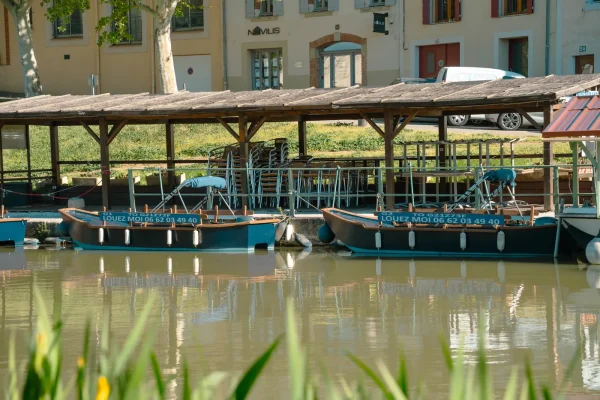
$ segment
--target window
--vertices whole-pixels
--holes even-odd
[[[594,54],[591,55],[583,55],[575,57],[575,74],[594,74]]]
[[[384,6],[386,5],[386,1],[384,0],[370,0],[370,6],[374,7],[375,6]]]
[[[274,16],[278,16],[283,15],[283,0],[246,0],[246,17],[249,18],[263,17]]]
[[[308,0],[309,8],[310,10],[310,5],[312,4],[313,6],[313,10],[311,10],[315,12],[322,11],[327,11],[328,9],[328,0]]]
[[[192,0],[188,3],[193,7],[183,7],[181,16],[173,16],[172,23],[172,30],[175,31],[189,30],[196,29],[200,29],[204,27],[204,19],[203,0]]]
[[[389,6],[393,6],[396,4],[396,0],[354,0],[356,9],[365,9],[371,7]]]
[[[450,22],[457,22],[461,20],[461,0],[423,0],[423,24],[430,24]]]
[[[280,49],[273,49],[271,50],[257,50],[252,52],[252,90],[279,89],[282,87],[282,57]]]
[[[136,7],[134,8],[130,8],[127,15],[126,26],[126,32],[131,37],[126,37],[122,39],[121,44],[136,44],[142,42],[142,21],[141,10]]]
[[[492,17],[494,18],[513,15],[532,14],[534,10],[534,0],[492,0]]]
[[[75,10],[69,17],[63,18],[58,18],[53,22],[53,26],[54,38],[61,38],[78,37],[83,35],[83,25],[82,14],[81,10]]]
[[[585,11],[600,10],[600,0],[586,0],[585,8],[584,9]]]
[[[316,12],[330,11],[334,11],[339,10],[339,0],[299,0],[299,10],[301,14],[306,14]]]

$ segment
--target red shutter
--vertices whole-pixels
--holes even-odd
[[[425,24],[427,25],[431,23],[430,18],[430,0],[422,0],[422,4],[423,14],[422,18],[423,20],[423,24]]]
[[[455,21],[457,22],[461,20],[461,0],[454,0],[455,12]]]
[[[534,0],[527,0],[527,12],[528,14],[532,14],[534,11]]]
[[[491,14],[492,18],[498,18],[499,16],[499,0],[491,0]]]

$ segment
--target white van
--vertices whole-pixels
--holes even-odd
[[[514,79],[525,78],[523,75],[509,71],[489,68],[467,67],[443,67],[440,71],[435,82],[454,82],[477,81],[487,81],[499,79]],[[464,126],[470,121],[475,124],[479,124],[486,121],[486,116],[481,113],[476,115],[454,115],[448,116],[448,124],[452,126]]]

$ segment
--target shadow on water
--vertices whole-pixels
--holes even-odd
[[[1,314],[0,319],[0,377],[6,369],[9,330],[17,330],[17,357],[23,361],[26,356],[25,338],[32,329],[36,314],[31,292],[34,284],[40,287],[48,309],[65,321],[65,364],[74,363],[81,350],[84,320],[91,317],[96,341],[102,314],[109,313],[111,329],[118,340],[124,340],[151,290],[160,293],[150,319],[150,326],[158,331],[156,350],[166,374],[177,378],[170,381],[169,392],[174,394],[181,379],[183,360],[187,360],[194,375],[209,370],[241,371],[285,328],[285,297],[293,296],[301,328],[301,337],[310,346],[314,359],[324,363],[333,373],[352,379],[363,378],[346,359],[344,353],[348,349],[370,363],[380,358],[394,369],[401,349],[406,353],[412,382],[425,381],[431,395],[447,391],[447,376],[438,340],[440,332],[455,352],[464,340],[467,362],[474,362],[479,316],[485,317],[489,359],[494,365],[495,387],[502,388],[507,381],[513,365],[523,366],[524,357],[529,357],[540,380],[556,385],[560,380],[576,349],[582,350],[583,358],[577,365],[572,381],[573,392],[600,391],[600,347],[598,318],[600,314],[600,267],[582,270],[576,265],[533,262],[424,259],[404,260],[355,257],[343,252],[257,251],[253,253],[223,254],[88,252],[37,250],[24,250],[0,251]],[[255,393],[286,397],[288,383],[287,360],[281,351],[269,365]]]

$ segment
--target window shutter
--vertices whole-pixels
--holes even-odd
[[[305,14],[309,12],[308,4],[308,0],[299,0],[299,11],[301,14]]]
[[[457,22],[461,20],[461,0],[454,0],[455,14],[455,21]]]
[[[534,0],[527,0],[527,12],[528,14],[532,14],[534,11]]]
[[[396,4],[396,0],[385,0],[385,5],[388,6],[392,6]]]
[[[273,0],[273,15],[276,16],[282,16],[283,14],[283,0]]]
[[[355,0],[355,8],[358,9],[362,9],[367,7],[366,1],[369,1],[367,0]]]
[[[328,3],[328,11],[338,11],[339,9],[339,0],[329,0]]]
[[[423,24],[427,25],[431,23],[430,18],[430,0],[422,0],[422,2],[423,16],[422,14]]]
[[[249,18],[254,18],[255,16],[255,11],[254,0],[245,0],[246,4],[246,17]]]
[[[491,0],[491,14],[492,18],[498,18],[499,16],[499,0]]]

